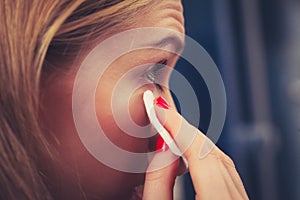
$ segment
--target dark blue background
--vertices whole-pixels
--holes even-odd
[[[250,198],[255,199],[300,199],[300,190],[298,189],[300,181],[299,169],[300,163],[300,155],[299,151],[300,141],[300,116],[300,95],[300,87],[296,84],[300,77],[300,64],[297,59],[300,52],[297,44],[300,44],[300,34],[295,34],[300,24],[300,5],[300,1],[266,0],[225,0],[221,1],[213,0],[184,0],[186,34],[196,40],[206,49],[217,65],[222,75],[227,93],[227,117],[223,132],[218,142],[218,146],[230,156],[235,162]],[[181,59],[175,68],[184,75],[193,86],[198,98],[201,114],[199,128],[205,132],[210,121],[211,108],[209,95],[205,84],[203,80],[188,63]],[[194,199],[193,189],[188,175],[186,175],[185,190],[187,199]]]

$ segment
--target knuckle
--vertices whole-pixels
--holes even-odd
[[[231,157],[227,155],[224,153],[223,152],[222,160],[224,163],[225,164],[231,167],[235,168],[235,165]]]

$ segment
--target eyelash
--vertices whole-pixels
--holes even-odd
[[[163,60],[157,63],[152,67],[151,68],[150,70],[146,72],[145,77],[153,83],[156,87],[158,89],[161,91],[163,91],[163,87],[158,83],[157,84],[156,78],[157,80],[157,73],[159,73],[162,68],[166,65],[167,65],[167,60]]]

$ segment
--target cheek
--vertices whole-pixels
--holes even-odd
[[[150,126],[147,126],[149,123],[143,103],[142,97],[145,90],[154,88],[151,84],[143,86],[136,90],[130,91],[132,87],[127,84],[131,84],[130,82],[123,84],[121,92],[112,92],[115,84],[108,84],[113,82],[109,79],[102,78],[99,83],[95,98],[95,107],[99,123],[105,134],[111,141],[113,143],[119,147],[128,151],[140,153],[141,152],[148,152],[153,150],[153,144],[155,141],[155,137],[151,137],[152,135]]]
[[[76,194],[79,189],[77,184],[79,179],[83,190],[88,193],[95,195],[114,195],[116,190],[118,195],[125,195],[135,186],[143,183],[144,178],[144,174],[130,174],[117,171],[108,167],[92,157],[82,144],[77,134],[72,116],[72,99],[71,95],[66,95],[66,91],[72,91],[72,84],[57,82],[46,88],[47,92],[42,99],[44,109],[41,116],[45,129],[54,134],[54,136],[57,142],[50,140],[52,147],[58,152],[56,161],[41,159],[40,168],[46,176],[48,182],[54,185],[53,191],[56,193],[63,192]],[[135,139],[122,132],[114,122],[110,107],[111,99],[111,87],[104,84],[103,87],[99,87],[96,93],[95,106],[99,122],[111,140],[122,148],[134,152],[141,152],[148,151],[148,146],[149,140],[143,139]],[[139,106],[131,116],[140,115],[136,118],[144,119],[143,114],[143,107]],[[140,95],[134,95],[130,101],[142,105],[138,101]],[[114,199],[122,199],[120,197]],[[59,191],[63,189],[66,191]],[[122,183],[126,183],[124,186]],[[65,185],[63,188],[61,185]]]
[[[133,123],[137,124],[139,126],[145,126],[149,124],[149,121],[146,112],[143,102],[143,101],[142,97],[145,90],[152,86],[147,86],[149,87],[144,87],[139,89],[134,92],[134,95],[131,96],[129,102],[129,110],[130,116],[132,119]]]

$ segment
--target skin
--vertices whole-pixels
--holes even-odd
[[[108,167],[94,158],[82,144],[76,131],[72,113],[72,91],[77,69],[89,51],[82,51],[82,56],[76,61],[74,65],[51,75],[44,81],[43,86],[41,120],[52,147],[56,150],[56,156],[51,160],[40,158],[40,170],[43,175],[48,186],[55,199],[129,199],[135,186],[145,184],[143,199],[172,199],[174,182],[179,169],[179,160],[162,169],[151,172],[137,174],[133,173],[125,173]],[[95,96],[95,109],[98,120],[108,138],[117,146],[131,152],[149,152],[154,150],[157,135],[146,139],[131,137],[119,128],[114,119],[110,105],[112,100],[112,90],[123,75],[137,66],[149,63],[157,63],[167,59],[167,65],[173,68],[179,56],[161,50],[153,49],[144,49],[125,54],[114,61],[107,69],[99,81]],[[196,192],[196,199],[247,199],[247,194],[231,159],[216,147],[203,160],[198,157],[199,148],[206,137],[197,129],[197,136],[192,144],[184,154],[188,161],[191,175]],[[141,16],[136,17],[135,26],[128,28],[143,27],[163,27],[184,33],[184,24],[181,1],[177,0],[164,0],[157,3]],[[149,124],[142,100],[143,91],[150,89],[158,96],[163,96],[173,108],[175,107],[169,91],[165,88],[161,90],[150,82],[136,89],[129,98],[129,105],[130,116],[136,124],[143,126]],[[173,109],[167,111],[156,107],[157,115],[171,135],[175,137],[183,118]],[[159,162],[164,152],[156,154],[150,164],[149,169]],[[136,79],[129,79],[124,82],[123,89],[129,88],[135,83]],[[161,81],[167,83],[170,73],[163,73]],[[121,99],[128,98],[121,91],[116,98]],[[172,48],[179,48],[175,44],[171,43]],[[179,147],[181,141],[176,141]],[[182,42],[182,37],[177,39]],[[139,72],[143,68],[137,68]]]
[[[133,188],[144,183],[145,178],[145,174],[126,173],[115,170],[103,164],[94,158],[81,143],[76,130],[72,115],[72,91],[77,69],[89,51],[82,52],[82,56],[70,69],[56,72],[47,77],[43,84],[42,105],[41,121],[45,130],[45,134],[49,134],[49,141],[58,154],[51,161],[41,158],[40,167],[45,179],[55,199],[129,199],[132,194]],[[117,125],[114,120],[110,106],[112,95],[112,90],[120,78],[127,72],[137,66],[149,63],[156,63],[162,60],[167,60],[167,65],[173,68],[179,56],[161,50],[153,49],[146,49],[128,53],[114,61],[104,73],[99,82],[96,93],[95,102],[95,108],[99,123],[103,128],[104,132],[113,143],[123,149],[133,152],[146,152],[153,151],[156,143],[157,136],[144,139],[132,137],[123,132]],[[168,0],[161,1],[149,9],[147,13],[142,16],[136,17],[135,27],[161,27],[168,28],[183,33],[184,31],[184,21],[182,11],[182,6],[180,0]],[[148,84],[136,89],[130,99],[129,109],[132,118],[138,125],[147,125],[149,122],[146,115],[142,100],[142,95],[145,90],[150,89],[154,91],[157,96],[163,96],[174,107],[169,90],[160,91],[150,80]],[[168,80],[169,73],[165,73],[162,78],[165,82]],[[121,92],[117,98],[124,98]]]
[[[184,153],[184,155],[189,164],[189,170],[196,194],[195,199],[208,200],[229,199],[227,200],[236,199],[249,199],[232,160],[217,147],[212,143],[210,143],[212,148],[206,156],[200,158],[199,154],[202,149],[202,144],[207,141],[207,137],[197,129],[195,128],[191,131],[190,127],[181,129],[181,126],[185,124],[186,122],[178,112],[174,109],[168,110],[156,106],[155,108],[158,117],[161,122],[165,122],[164,126],[173,138],[182,131],[185,135],[195,133],[195,137],[192,143]],[[165,199],[167,200],[172,199],[174,183],[176,176],[176,171],[179,164],[174,163],[162,169],[147,173],[144,190],[144,194],[143,199],[147,200],[150,199]],[[160,162],[160,158],[164,156],[164,152],[156,154],[150,166]],[[176,143],[180,147],[184,146],[183,142],[175,139]]]

